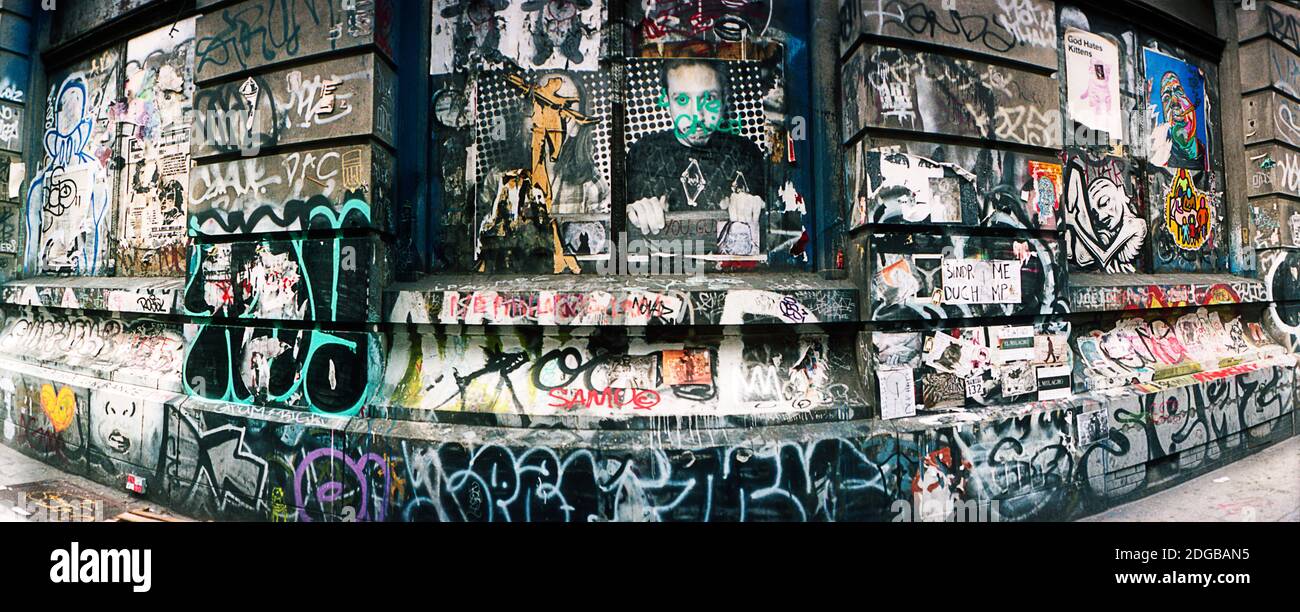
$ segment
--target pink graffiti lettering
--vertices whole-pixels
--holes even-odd
[[[549,395],[554,401],[548,405],[553,408],[572,410],[579,407],[587,408],[608,406],[612,408],[630,407],[637,410],[648,410],[658,405],[661,399],[658,392],[645,389],[633,389],[607,388],[603,390],[592,390],[557,388],[549,391]]]

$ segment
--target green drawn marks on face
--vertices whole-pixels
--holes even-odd
[[[705,92],[692,101],[688,93],[680,92],[670,99],[669,91],[662,89],[656,106],[670,111],[673,117],[674,129],[677,135],[684,138],[694,135],[698,130],[708,134],[719,132],[737,135],[741,134],[741,121],[736,118],[723,118],[722,113],[722,98],[713,92]]]

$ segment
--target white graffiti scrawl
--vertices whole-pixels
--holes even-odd
[[[25,214],[27,233],[25,266],[36,273],[68,273],[78,275],[97,275],[106,272],[111,182],[108,170],[113,151],[107,115],[109,103],[117,97],[117,53],[110,50],[88,61],[52,86],[46,110],[45,130],[42,141],[45,153],[44,164],[34,177],[28,190]]]

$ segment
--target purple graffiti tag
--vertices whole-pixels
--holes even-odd
[[[360,487],[360,497],[355,518],[360,521],[368,519],[370,493],[368,480],[365,474],[366,465],[372,462],[379,466],[384,476],[384,486],[381,495],[389,489],[390,479],[384,458],[373,453],[369,453],[356,460],[346,456],[343,452],[333,448],[321,448],[306,454],[295,470],[295,500],[298,507],[298,518],[304,522],[312,522],[306,511],[308,500],[304,494],[304,483],[307,467],[323,456],[332,461],[341,459],[354,475]],[[318,485],[313,493],[314,501],[323,506],[342,499],[346,490],[343,483],[338,481],[329,481]],[[376,521],[382,522],[385,518],[385,504],[380,504]]]

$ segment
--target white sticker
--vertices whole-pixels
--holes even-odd
[[[1010,260],[944,259],[941,294],[941,304],[1017,304],[1021,302],[1021,265],[1019,261]]]
[[[16,199],[20,197],[22,184],[25,178],[25,163],[21,162],[15,162],[10,164],[9,177],[9,181],[7,191],[7,197],[10,199]]]
[[[1038,400],[1060,399],[1071,396],[1070,371],[1070,366],[1042,366],[1037,368]]]
[[[1072,28],[1067,28],[1065,35],[1068,111],[1072,120],[1096,130],[1105,131],[1111,140],[1122,140],[1122,118],[1119,82],[1119,50],[1116,44],[1101,36]]]
[[[891,419],[916,415],[915,396],[915,387],[913,369],[909,367],[900,368],[882,368],[877,370],[879,385],[881,410],[883,419]]]
[[[965,379],[965,396],[971,398],[982,398],[984,394],[983,374],[979,373],[969,375]]]
[[[993,326],[989,328],[989,335],[993,345],[992,352],[995,363],[1000,365],[1015,361],[1025,361],[1034,359],[1034,329],[1032,325],[1024,326]]]

